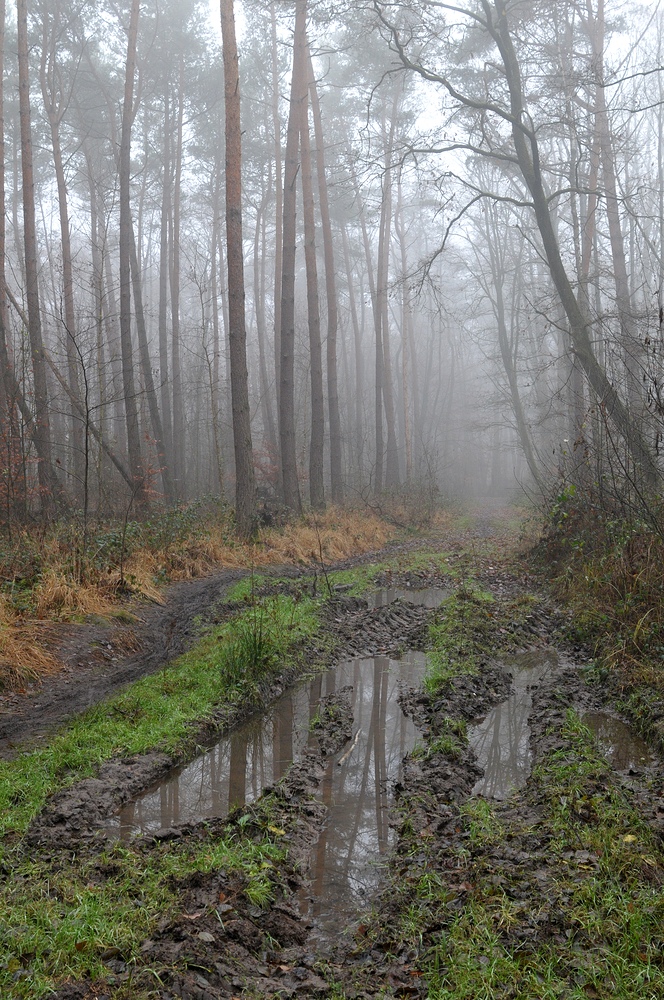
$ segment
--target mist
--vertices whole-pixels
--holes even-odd
[[[81,510],[87,522],[217,496],[235,506],[239,531],[250,536],[260,516],[409,494],[425,505],[447,497],[547,496],[590,484],[639,492],[660,482],[664,180],[661,11],[633,4],[512,2],[507,4],[252,2],[115,4],[20,1],[4,10],[0,246],[0,432],[3,461],[0,504],[4,524]]]

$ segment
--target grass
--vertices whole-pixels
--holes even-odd
[[[241,828],[228,827],[224,833],[208,840],[162,845],[145,852],[139,845],[111,844],[97,856],[79,859],[75,865],[58,863],[63,859],[33,861],[19,857],[11,879],[0,888],[0,906],[4,915],[0,928],[0,996],[35,1000],[50,993],[66,977],[106,980],[110,972],[101,959],[112,948],[129,966],[137,960],[142,942],[150,935],[156,923],[175,912],[178,888],[195,874],[222,871],[226,877],[239,879],[244,894],[252,905],[264,905],[274,895],[274,883],[285,852],[268,828],[250,838],[243,836]]]
[[[131,593],[162,604],[164,586],[170,582],[192,578],[225,568],[249,569],[282,564],[315,566],[379,548],[395,535],[395,529],[369,512],[330,508],[323,514],[309,515],[284,527],[263,529],[255,543],[243,544],[235,536],[230,511],[219,504],[201,502],[168,510],[147,521],[98,525],[85,539],[75,522],[54,524],[37,532],[22,531],[0,541],[0,577],[5,581],[0,590],[0,687],[20,687],[59,667],[53,652],[55,622],[77,622],[126,614],[126,596]]]
[[[428,669],[425,683],[428,691],[434,693],[444,688],[453,677],[461,673],[473,674],[477,672],[483,659],[513,649],[523,637],[520,631],[539,602],[533,595],[522,595],[515,598],[498,600],[472,582],[466,582],[442,603],[429,630]]]
[[[223,704],[225,711],[259,698],[261,687],[315,635],[320,646],[318,601],[278,594],[253,603],[232,621],[214,629],[164,672],[141,679],[118,696],[86,712],[54,736],[48,745],[24,752],[12,761],[0,763],[0,832],[3,836],[2,863],[6,877],[0,888],[0,996],[34,999],[49,994],[62,977],[105,979],[109,973],[100,956],[114,948],[131,964],[156,921],[167,916],[176,903],[177,885],[194,872],[222,871],[242,877],[244,893],[251,904],[262,906],[273,896],[277,862],[283,857],[279,832],[266,825],[260,837],[244,835],[243,816],[227,836],[201,844],[169,844],[144,852],[139,846],[111,844],[97,857],[82,856],[72,865],[70,855],[30,859],[18,838],[51,793],[79,779],[94,774],[103,761],[158,749],[180,756],[193,749],[197,727]]]
[[[614,996],[628,1000],[653,1000],[663,994],[662,943],[664,866],[660,844],[613,783],[606,762],[598,755],[590,733],[571,711],[560,735],[559,746],[546,756],[533,772],[529,797],[538,803],[539,820],[532,826],[532,810],[516,820],[514,811],[506,815],[483,800],[470,800],[462,810],[470,852],[463,860],[470,891],[461,914],[449,921],[430,945],[424,971],[430,982],[429,996],[437,1000],[506,999],[533,1000]],[[509,842],[512,853],[533,854],[532,864],[500,865],[501,851],[496,846]]]
[[[15,760],[0,762],[0,835],[23,832],[49,795],[81,778],[91,776],[105,760],[157,750],[180,755],[189,747],[198,726],[222,704],[226,710],[256,698],[270,674],[277,673],[286,657],[293,657],[306,641],[318,634],[320,627],[316,601],[279,595],[252,606],[231,621],[214,629],[164,672],[145,677],[115,697],[90,709],[56,734],[47,745],[21,753]]]

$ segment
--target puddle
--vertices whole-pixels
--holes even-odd
[[[556,651],[548,649],[532,651],[518,655],[504,665],[512,673],[512,692],[508,699],[498,705],[480,722],[468,729],[469,742],[477,755],[479,766],[483,768],[485,774],[474,785],[473,794],[501,800],[525,785],[531,770],[530,731],[528,719],[532,706],[532,690],[558,662]]]
[[[338,684],[353,684],[354,731],[359,735],[344,751],[338,761],[330,761],[322,784],[322,798],[330,811],[313,854],[311,872],[312,883],[299,898],[303,914],[314,920],[314,935],[319,945],[353,920],[377,888],[381,878],[381,859],[393,842],[388,822],[392,786],[400,778],[403,758],[414,746],[418,734],[413,722],[403,714],[397,700],[401,686],[419,687],[427,664],[423,653],[409,652],[399,662],[380,656],[347,664]]]
[[[304,910],[327,928],[339,929],[379,881],[377,863],[389,844],[388,819],[389,789],[399,777],[403,757],[413,747],[417,735],[413,722],[404,715],[397,700],[402,685],[420,686],[426,665],[425,655],[413,651],[397,661],[383,656],[347,661],[284,694],[264,714],[257,715],[187,766],[172,771],[164,781],[127,805],[106,824],[107,835],[124,839],[139,833],[149,834],[178,824],[227,815],[232,808],[250,802],[283,776],[291,762],[300,756],[310,738],[310,722],[317,712],[320,697],[351,684],[355,737],[336,760],[331,759],[322,787],[322,798],[331,810],[312,862],[313,885],[308,894],[316,901],[302,900]]]
[[[436,588],[417,589],[403,588],[386,588],[367,595],[367,601],[370,608],[383,607],[398,600],[430,609],[437,609],[443,600],[450,596],[452,589]]]
[[[598,748],[616,770],[621,771],[639,770],[654,763],[654,756],[647,744],[624,722],[608,713],[598,711],[585,713],[582,718],[583,723],[591,730],[595,738]]]

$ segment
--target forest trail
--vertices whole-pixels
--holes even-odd
[[[340,577],[328,566],[330,594],[324,605],[325,628],[334,638],[334,670],[271,686],[263,697],[273,705],[238,728],[201,719],[201,755],[188,765],[157,747],[150,753],[108,760],[95,774],[61,789],[31,821],[24,839],[6,836],[4,902],[12,916],[3,941],[6,995],[33,1000],[49,986],[60,1000],[143,997],[217,999],[235,996],[501,998],[659,997],[664,994],[664,850],[664,762],[618,715],[593,677],[588,652],[570,645],[567,616],[543,597],[515,549],[510,512],[485,510],[435,538],[407,542],[362,560],[368,591],[352,594],[353,567]],[[259,584],[265,600],[301,594],[312,578],[274,573]],[[190,593],[216,595],[218,617],[237,609],[219,578],[194,586]],[[32,926],[37,894],[48,910],[39,936]],[[48,896],[30,882],[48,878]]]

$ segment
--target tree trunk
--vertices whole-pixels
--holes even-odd
[[[639,419],[642,409],[640,348],[630,291],[624,243],[620,215],[615,165],[603,77],[604,35],[604,0],[598,0],[597,16],[593,16],[591,0],[587,0],[590,33],[594,56],[593,65],[595,73],[595,121],[600,150],[615,290],[627,387],[627,398],[633,419]]]
[[[159,299],[158,306],[159,360],[161,410],[166,461],[172,465],[173,457],[173,434],[169,376],[167,311],[168,305],[169,261],[168,225],[171,214],[171,166],[170,153],[171,149],[169,88],[167,79],[164,100],[163,149],[163,177],[160,228]]]
[[[587,321],[579,305],[566,272],[553,228],[548,201],[542,180],[537,139],[526,123],[520,71],[514,48],[504,7],[496,0],[496,26],[492,25],[493,35],[500,49],[511,98],[512,134],[519,166],[532,197],[535,215],[550,273],[568,319],[573,347],[605,415],[615,426],[623,438],[636,467],[649,487],[654,489],[660,482],[661,472],[642,432],[609,379],[603,366],[598,362],[590,339]]]
[[[283,253],[283,182],[281,136],[279,110],[279,81],[277,39],[277,24],[274,0],[270,1],[272,94],[273,98],[272,113],[274,140],[275,186],[275,259],[274,282],[274,344],[275,378],[277,401],[277,410],[279,413],[281,380],[280,375],[281,353],[281,312]]]
[[[172,478],[164,443],[164,436],[152,371],[143,305],[140,266],[132,225],[131,242],[131,266],[135,313],[141,366],[159,465],[165,499],[170,505],[174,500],[174,494]]]
[[[186,493],[185,480],[185,429],[180,341],[180,235],[182,158],[183,146],[184,90],[184,62],[182,54],[180,60],[177,128],[175,158],[175,174],[173,194],[171,287],[172,349],[173,443],[172,449],[174,489],[176,497],[183,498]]]
[[[383,357],[382,386],[387,431],[386,452],[385,484],[388,488],[399,485],[399,463],[395,421],[395,413],[392,374],[388,309],[388,287],[389,275],[390,235],[392,223],[392,170],[391,163],[397,114],[398,92],[395,88],[389,131],[384,137],[386,141],[385,154],[385,167],[383,185],[383,197],[381,209],[382,235],[382,246],[379,245],[379,256],[377,270],[377,294],[381,325]]]
[[[311,402],[311,426],[309,472],[310,501],[312,508],[320,510],[325,507],[324,486],[324,404],[320,320],[316,250],[315,221],[308,106],[306,95],[300,106],[300,133],[304,236],[310,356]]]
[[[51,447],[49,409],[39,297],[31,123],[29,88],[29,64],[27,18],[27,0],[17,0],[17,37],[19,80],[19,102],[21,145],[21,162],[23,193],[24,243],[28,329],[34,382],[34,433],[33,438],[38,458],[38,477],[41,494],[42,511],[47,518],[56,515],[56,501],[60,494],[60,488],[51,462]]]
[[[223,450],[222,445],[220,414],[221,413],[219,388],[220,372],[220,329],[218,295],[218,265],[217,254],[220,211],[220,164],[215,156],[214,170],[213,219],[211,238],[211,260],[210,264],[213,335],[213,352],[211,374],[211,413],[215,456],[215,464],[220,496],[223,498],[225,494]]]
[[[397,209],[395,215],[395,231],[399,241],[401,264],[401,283],[402,305],[401,334],[402,364],[402,399],[404,430],[404,442],[406,482],[412,479],[412,436],[411,429],[410,394],[409,349],[411,338],[412,319],[407,281],[407,257],[405,223],[404,218],[401,173],[398,175],[398,196]]]
[[[132,238],[130,196],[131,160],[131,132],[134,113],[133,99],[140,0],[132,0],[128,38],[119,164],[120,184],[120,241],[119,245],[120,269],[120,330],[123,386],[127,431],[127,439],[130,469],[134,480],[134,489],[139,505],[145,505],[145,476],[141,457],[139,420],[134,373],[134,363],[131,333],[131,278],[130,267]]]
[[[307,87],[306,64],[306,34],[307,0],[297,0],[287,140],[284,184],[281,307],[279,426],[281,457],[281,471],[285,505],[297,514],[301,514],[301,503],[297,473],[294,400],[294,363],[295,317],[294,308],[296,241],[296,184],[299,162],[298,158],[300,107],[306,100]]]
[[[67,190],[60,138],[60,124],[65,111],[63,95],[58,93],[56,58],[56,27],[46,14],[43,20],[42,49],[40,67],[40,84],[50,131],[57,188],[61,239],[64,314],[63,318],[65,347],[67,357],[69,386],[74,399],[80,399],[79,370],[80,358],[77,340],[74,299],[72,258]],[[84,441],[83,427],[74,406],[70,411],[71,442],[75,488],[74,492],[80,494],[83,484],[86,445]],[[49,38],[49,27],[54,28]]]
[[[355,458],[357,468],[358,484],[361,484],[363,476],[363,434],[362,403],[364,395],[364,360],[362,351],[361,332],[358,319],[346,228],[342,225],[342,236],[345,268],[347,277],[351,319],[353,332],[355,380],[354,420]]]
[[[320,103],[308,44],[307,56],[312,113],[316,146],[316,161],[324,255],[327,309],[327,344],[326,348],[330,458],[330,481],[332,501],[339,504],[343,501],[342,452],[342,440],[338,389],[337,354],[338,308],[334,254],[325,163],[324,141]]]
[[[257,207],[254,237],[253,271],[254,275],[254,299],[256,326],[259,354],[259,367],[260,395],[264,440],[271,456],[276,455],[276,433],[269,388],[266,351],[264,276],[266,232],[266,211],[270,192],[268,188],[263,194],[261,201]]]
[[[221,18],[224,74],[226,162],[226,213],[231,393],[236,480],[236,523],[240,535],[245,538],[253,537],[256,529],[256,501],[249,403],[246,346],[244,274],[242,232],[241,131],[239,75],[233,0],[221,0]]]

